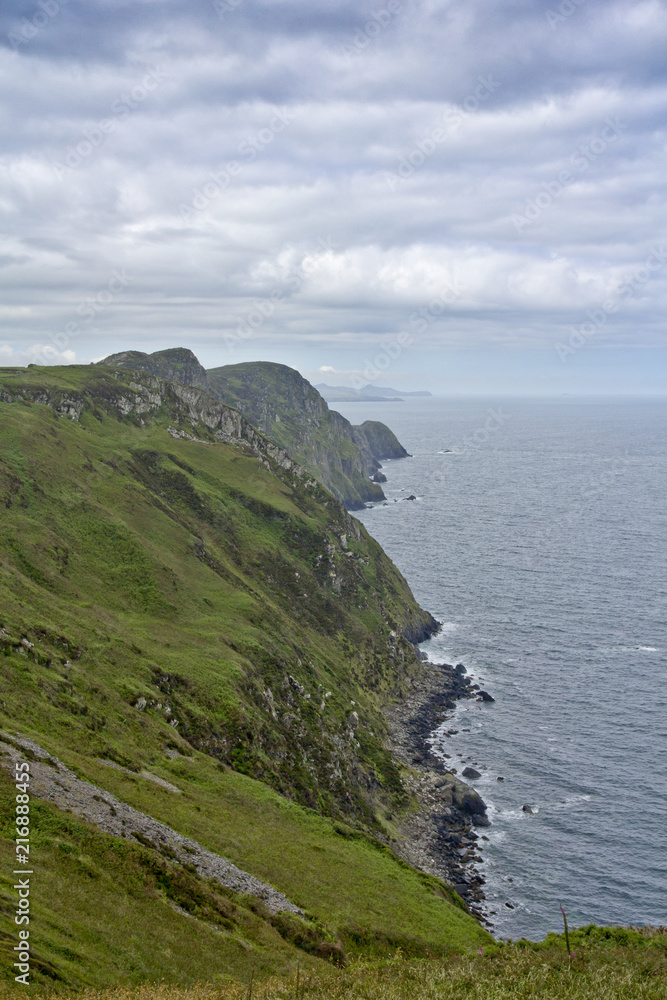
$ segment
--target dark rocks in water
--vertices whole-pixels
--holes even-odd
[[[490,825],[486,815],[486,804],[478,793],[472,788],[458,781],[453,789],[453,804],[463,813],[471,818],[472,822],[478,825]]]
[[[497,776],[497,781],[501,781],[501,782],[505,780],[503,776]]]
[[[516,907],[510,902],[505,902],[504,906],[510,909],[514,909]]]
[[[464,664],[460,663],[458,663],[454,668],[455,672],[459,674],[463,674],[467,673],[467,669]]]
[[[489,703],[495,702],[495,699],[487,692],[483,690],[479,690],[476,700],[484,702]]]
[[[416,500],[416,496],[411,494],[411,495],[402,499],[409,501],[414,501]]]
[[[466,778],[476,779],[481,777],[481,773],[471,766],[467,766],[462,773],[463,777]]]
[[[524,804],[522,807],[522,811],[529,814],[533,815],[534,811],[532,807],[528,804]]]

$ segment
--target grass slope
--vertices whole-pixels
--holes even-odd
[[[392,833],[392,813],[409,807],[400,774],[383,748],[382,702],[399,692],[419,662],[400,632],[426,623],[403,578],[359,525],[321,486],[243,446],[217,442],[205,425],[195,426],[164,392],[151,412],[118,412],[118,392],[141,400],[162,390],[133,373],[72,367],[0,372],[0,412],[0,727],[32,737],[84,777],[270,882],[306,909],[318,928],[315,938],[337,942],[350,953],[386,953],[400,946],[413,955],[470,950],[489,938],[444,885],[409,868],[372,837],[373,832]],[[146,860],[145,849],[109,837],[44,805],[39,806],[34,859],[39,875],[35,945],[45,964],[68,982],[93,983],[151,978],[158,967],[169,981],[187,982],[221,970],[242,973],[254,948],[262,950],[262,968],[280,971],[296,948],[265,916],[226,898],[194,877],[190,888],[165,889],[164,859]],[[126,925],[132,929],[131,961],[124,967],[117,946]],[[222,911],[242,946],[218,940]],[[146,779],[147,769],[181,788],[180,797]],[[1,925],[4,935],[13,933],[4,879]],[[136,918],[137,894],[146,881],[146,920]],[[166,429],[175,425],[201,441],[174,438]],[[84,903],[88,893],[100,889],[102,906]],[[55,415],[75,405],[79,420]],[[120,763],[129,773],[109,768],[103,761]],[[197,919],[209,928],[194,932]]]
[[[155,981],[134,989],[116,985],[112,990],[86,991],[86,1000],[246,1000],[250,997],[263,1000],[483,1000],[664,1000],[667,977],[667,930],[663,928],[611,928],[590,926],[571,932],[572,957],[568,956],[562,936],[550,935],[540,944],[524,941],[482,948],[482,953],[469,957],[454,956],[447,959],[409,960],[398,952],[391,960],[359,961],[343,970],[326,969],[308,962],[267,979],[264,970],[247,970],[234,981],[209,980],[186,989]],[[21,994],[10,986],[0,995],[13,999]],[[67,989],[58,992],[62,997],[77,996]],[[38,984],[32,995],[45,995]]]

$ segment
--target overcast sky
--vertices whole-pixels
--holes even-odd
[[[261,358],[294,365],[313,381],[348,383],[352,379],[445,392],[665,392],[667,251],[665,183],[667,8],[661,0],[132,0],[3,0],[0,22],[2,93],[0,180],[2,316],[0,364],[87,362],[120,350],[189,346],[207,367]]]

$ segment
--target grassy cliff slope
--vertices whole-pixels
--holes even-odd
[[[385,727],[380,705],[399,694],[420,663],[403,633],[428,628],[431,618],[417,606],[404,579],[366,532],[323,487],[233,410],[190,388],[119,368],[72,367],[0,371],[0,728],[32,738],[81,776],[275,886],[309,914],[306,930],[279,926],[255,903],[232,898],[143,845],[117,840],[43,802],[35,816],[34,864],[41,873],[35,944],[45,977],[89,984],[163,976],[180,982],[247,969],[250,964],[280,972],[297,952],[321,963],[319,945],[327,941],[351,954],[402,949],[417,954],[471,950],[488,937],[446,886],[405,866],[375,837],[392,838],[392,816],[409,806],[399,770],[383,747]],[[11,941],[11,876],[3,863],[1,940]],[[131,927],[132,960],[124,965],[121,936]],[[98,908],[84,901],[93,888],[103,902]],[[176,787],[180,795],[146,777],[148,772]],[[145,890],[145,922],[135,911]],[[12,841],[3,841],[4,858],[11,858]],[[12,797],[3,771],[3,796]]]

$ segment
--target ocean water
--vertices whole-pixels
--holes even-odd
[[[667,400],[651,399],[416,399],[397,403],[339,404],[336,408],[355,423],[371,418],[387,422],[414,457],[385,463],[387,503],[356,514],[406,576],[418,600],[444,624],[441,632],[422,647],[431,659],[464,664],[496,703],[464,702],[432,736],[433,745],[459,773],[468,762],[483,774],[473,783],[487,803],[492,824],[481,843],[488,912],[497,936],[540,940],[547,931],[563,929],[559,905],[566,909],[570,925],[667,923]]]

